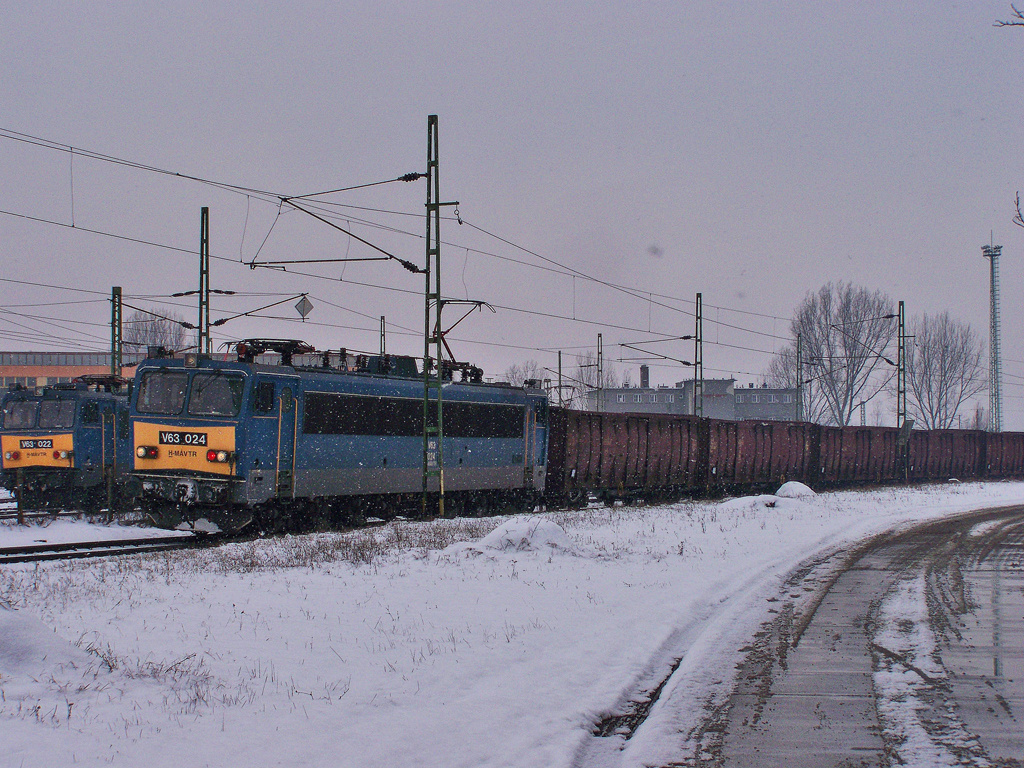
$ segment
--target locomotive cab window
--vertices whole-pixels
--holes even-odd
[[[275,399],[274,394],[275,387],[273,382],[269,381],[264,381],[257,384],[253,391],[253,412],[259,414],[268,414],[273,412]]]
[[[237,416],[241,407],[244,379],[240,376],[215,373],[198,373],[194,375],[188,406],[188,414],[193,415],[224,416]]]
[[[100,421],[98,404],[94,401],[88,401],[82,404],[81,416],[83,424],[96,424]],[[40,420],[42,424],[46,404],[44,401]],[[71,413],[73,417],[73,404],[69,403],[72,406]],[[70,426],[70,424],[59,426]]]
[[[10,401],[4,409],[3,429],[26,429],[35,427],[38,407],[38,403],[34,401]]]
[[[186,373],[162,370],[145,372],[140,383],[137,405],[139,413],[171,415],[180,413],[184,404],[185,394],[188,377]]]

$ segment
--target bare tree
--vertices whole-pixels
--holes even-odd
[[[129,352],[145,352],[147,346],[163,346],[171,350],[181,350],[188,346],[187,340],[187,332],[184,319],[176,313],[169,313],[163,318],[140,311],[135,311],[124,323],[122,337],[124,345]]]
[[[543,367],[535,360],[531,359],[521,363],[512,365],[506,368],[504,375],[505,381],[517,387],[522,386],[527,379],[533,379],[542,380],[546,377]]]
[[[860,402],[869,400],[883,388],[891,375],[888,371],[884,379],[874,375],[881,362],[896,364],[886,356],[886,348],[895,334],[893,301],[879,291],[873,291],[847,283],[828,283],[816,293],[808,293],[791,324],[792,335],[801,334],[807,375],[811,387],[823,401],[821,415],[824,420],[842,426],[850,423],[855,408]]]
[[[796,354],[795,344],[791,344],[776,353],[768,367],[763,374],[765,382],[771,387],[797,389]],[[803,384],[802,392],[804,408],[803,416],[806,421],[821,423],[826,420],[827,404],[814,377],[818,368],[809,369],[805,366],[802,372]]]
[[[913,323],[912,330],[914,341],[907,354],[907,368],[908,410],[919,425],[929,429],[948,429],[954,426],[958,410],[967,400],[985,389],[987,383],[982,367],[983,343],[969,325],[951,318],[947,311],[935,316],[925,315]]]
[[[616,388],[621,384],[617,369],[611,361],[604,359],[602,366],[603,376],[602,381],[598,382],[597,354],[592,351],[587,351],[576,356],[576,369],[575,378],[585,387],[592,389],[599,388]]]
[[[596,351],[588,351],[575,355],[576,365],[572,374],[567,377],[568,381],[573,385],[573,393],[569,406],[576,409],[584,409],[588,407],[587,392],[600,388],[615,388],[621,385],[617,369],[611,361],[604,360],[602,366],[603,376],[599,385]]]

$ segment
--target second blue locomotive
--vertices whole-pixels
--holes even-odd
[[[3,395],[0,429],[0,485],[17,494],[21,508],[52,510],[67,509],[99,510],[104,507],[117,508],[126,502],[123,492],[131,468],[129,452],[128,382],[117,377],[87,374],[67,384],[46,387],[39,392],[18,388]]]

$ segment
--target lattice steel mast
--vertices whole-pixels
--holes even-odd
[[[990,260],[990,341],[989,364],[989,430],[995,432],[1002,432],[1001,359],[1000,298],[1000,291],[998,263],[1002,246],[990,245],[982,246],[983,257]]]

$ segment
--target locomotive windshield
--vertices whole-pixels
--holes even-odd
[[[70,400],[45,400],[40,403],[39,422],[39,427],[48,429],[69,428],[73,426],[75,414],[75,402]]]
[[[188,376],[185,372],[161,370],[145,372],[141,380],[137,406],[139,413],[168,415],[180,413],[184,404]]]
[[[4,409],[3,418],[3,429],[27,429],[36,427],[36,418],[38,407],[38,401],[22,400],[10,401]]]
[[[223,374],[219,372],[198,373],[193,376],[191,393],[189,398],[188,411],[189,415],[223,416],[237,416],[241,408],[244,379],[240,376]]]

